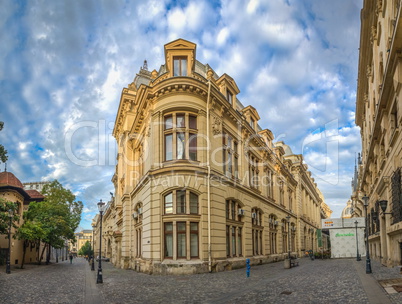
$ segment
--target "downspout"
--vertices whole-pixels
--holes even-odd
[[[212,266],[211,247],[211,210],[210,189],[210,178],[211,174],[210,161],[210,142],[209,138],[210,132],[209,111],[210,94],[211,86],[211,82],[209,78],[208,80],[208,85],[207,106],[206,112],[207,120],[207,171],[208,169],[207,178],[207,187],[208,221],[208,269],[211,274],[212,270]]]

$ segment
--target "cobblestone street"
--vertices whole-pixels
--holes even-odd
[[[386,268],[372,261],[373,275],[365,275],[365,260],[358,262],[353,259],[310,260],[306,258],[300,259],[300,266],[285,270],[282,262],[251,267],[251,276],[247,279],[245,269],[217,273],[182,276],[162,276],[142,274],[129,270],[116,269],[108,262],[103,262],[103,284],[96,285],[96,271],[91,272],[88,264],[84,259],[76,258],[71,265],[68,261],[39,266],[29,264],[24,270],[12,268],[11,275],[0,272],[0,303],[125,303],[360,303],[402,303],[402,294],[397,293],[390,285],[402,278],[398,267]]]

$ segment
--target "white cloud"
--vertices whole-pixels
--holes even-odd
[[[291,145],[294,153],[303,153],[303,141],[308,140],[305,152],[306,161],[314,164],[320,177],[316,179],[330,206],[346,201],[350,193],[349,182],[354,163],[353,155],[360,150],[359,129],[353,125],[358,47],[360,0],[318,1],[246,1],[238,0],[173,2],[160,0],[121,2],[100,1],[96,3],[87,1],[66,4],[61,1],[20,5],[13,1],[4,0],[0,14],[0,79],[2,113],[0,119],[5,122],[5,128],[0,134],[2,142],[9,151],[9,167],[23,181],[31,181],[58,178],[84,201],[86,216],[91,215],[92,206],[101,198],[107,200],[109,190],[114,192],[110,179],[114,171],[115,159],[115,142],[110,136],[110,128],[99,129],[101,122],[105,127],[114,122],[122,87],[131,82],[146,58],[150,70],[157,69],[164,62],[163,44],[180,37],[197,43],[197,59],[212,66],[218,74],[227,73],[234,78],[241,90],[239,97],[243,104],[255,106],[261,115],[260,125],[273,131],[277,138]],[[84,160],[95,160],[98,165],[83,167],[70,160],[64,148],[67,132],[82,122],[91,122],[99,127],[79,129],[74,135],[71,146],[75,155]],[[326,137],[335,137],[339,147],[338,160],[326,153]],[[325,125],[335,119],[339,121],[339,134],[312,134],[312,130],[325,130]],[[335,179],[335,174],[338,180],[337,186],[322,181]],[[333,169],[334,163],[339,165],[337,175]],[[86,218],[83,223],[88,227],[90,218]],[[331,165],[321,173],[326,163]]]

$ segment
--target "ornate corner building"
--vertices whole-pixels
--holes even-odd
[[[401,0],[365,0],[361,14],[361,31],[356,108],[356,124],[361,128],[362,146],[361,158],[358,162],[358,176],[352,199],[354,216],[365,216],[364,195],[367,202],[367,222],[369,238],[369,246],[371,257],[389,266],[402,264],[402,188],[401,184],[402,148],[401,126],[402,122],[402,96],[401,92],[402,80],[402,33]]]
[[[244,107],[237,97],[240,91],[233,78],[226,74],[218,76],[208,64],[203,64],[196,60],[196,44],[179,39],[165,45],[165,62],[158,70],[148,71],[146,61],[129,87],[123,89],[113,133],[118,145],[117,165],[112,181],[115,187],[115,194],[103,215],[102,228],[102,254],[111,258],[112,263],[119,267],[150,273],[168,274],[219,271],[245,266],[246,258],[250,258],[252,265],[285,259],[288,252],[298,256],[311,249],[316,251],[321,243],[317,231],[320,227],[321,219],[329,217],[332,212],[326,204],[301,155],[294,155],[288,146],[281,142],[273,144],[273,132],[258,125],[259,115],[252,106]],[[99,216],[93,222],[95,234],[99,236]]]

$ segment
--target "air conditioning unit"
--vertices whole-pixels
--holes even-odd
[[[139,213],[135,212],[132,214],[133,218],[134,219],[138,219],[138,214]]]
[[[139,215],[142,214],[142,208],[138,208],[138,213]]]
[[[257,218],[257,213],[252,213],[252,218],[255,219]]]
[[[280,223],[278,221],[274,221],[274,225],[276,226]]]
[[[238,209],[238,215],[240,216],[244,216],[245,214],[245,210],[241,209]]]

